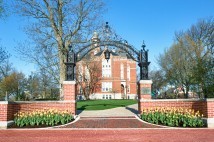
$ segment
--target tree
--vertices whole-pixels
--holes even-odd
[[[4,9],[3,4],[3,0],[0,0],[0,19],[3,15]]]
[[[6,61],[9,57],[9,53],[8,55],[7,51],[5,51],[1,46],[0,48],[0,64],[1,64]]]
[[[101,65],[99,60],[96,60],[96,58],[93,58],[88,56],[79,63],[78,64],[76,71],[77,73],[76,79],[77,83],[80,87],[84,96],[87,100],[91,98],[88,97],[95,92],[96,92],[96,90],[100,88],[101,73],[102,73],[101,69]]]
[[[166,86],[166,78],[165,80],[164,75],[162,71],[160,70],[152,70],[152,72],[151,70],[149,74],[150,76],[149,77],[151,78],[153,83],[152,84],[152,90],[155,91],[159,90],[163,87]]]
[[[52,81],[50,74],[49,74],[44,70],[40,70],[39,74],[39,78],[40,92],[41,97],[44,99],[44,98],[47,99],[52,97],[51,94],[51,89],[53,88],[57,88],[55,87],[54,86],[55,83],[53,79]]]
[[[3,79],[0,84],[1,90],[3,94],[1,95],[5,96],[7,93],[8,97],[10,96],[14,96],[16,100],[20,100],[24,98],[20,97],[23,95],[25,87],[24,87],[25,82],[25,78],[23,73],[13,72],[13,73]]]
[[[39,89],[40,91],[40,84],[39,79],[40,79],[38,74],[34,73],[31,73],[27,79],[27,84],[26,88],[29,92],[29,93],[32,97],[33,98],[37,98],[40,93]]]
[[[59,76],[58,81],[61,85],[65,78],[65,67],[64,63],[65,57],[65,53],[68,49],[68,47],[71,43],[74,47],[79,47],[79,43],[80,44],[87,41],[87,37],[91,34],[94,29],[96,29],[99,22],[99,17],[103,10],[103,2],[100,0],[55,0],[51,1],[45,0],[16,0],[15,8],[20,15],[33,19],[26,29],[26,31],[33,42],[29,45],[25,46],[21,46],[19,53],[33,62],[37,63],[40,67],[52,72],[52,66],[59,66],[54,68],[59,70],[60,78]],[[46,57],[45,52],[50,51],[51,56]],[[40,59],[36,58],[37,56],[41,57]],[[36,45],[33,47],[31,46]]]
[[[182,88],[186,88],[186,91],[184,91],[186,99],[188,97],[188,93],[191,85],[193,82],[193,75],[191,71],[192,71],[192,67],[189,63],[193,61],[191,60],[190,59],[188,53],[184,51],[185,45],[184,47],[181,43],[177,43],[177,44],[172,45],[170,49],[165,51],[164,55],[161,55],[159,59],[159,64],[161,67],[161,71],[162,69],[165,73],[166,80],[174,85],[178,87],[181,86]]]
[[[6,52],[0,44],[0,80],[4,77],[6,76],[6,72],[5,72],[8,66],[6,65],[10,65],[8,63],[8,59],[10,55],[9,55],[7,51]],[[4,16],[5,12],[5,8],[3,2],[3,0],[0,0],[0,19]]]
[[[173,83],[176,87],[181,86],[186,89],[185,94],[187,98],[189,88],[197,88],[197,91],[203,90],[197,93],[202,93],[206,96],[213,94],[214,82],[213,77],[214,79],[214,61],[213,51],[214,41],[214,18],[211,17],[207,19],[199,21],[199,22],[191,27],[191,28],[184,32],[176,33],[175,37],[176,37],[175,43],[159,57],[159,64],[165,75],[167,81]]]
[[[13,70],[12,65],[13,64],[9,63],[9,56],[7,52],[1,48],[0,49],[0,84],[4,78],[10,75]],[[5,96],[5,92],[1,89],[1,85],[0,88],[0,99],[4,97]]]
[[[200,20],[197,24],[194,25],[188,30],[185,33],[181,33],[177,35],[177,41],[185,43],[186,47],[184,51],[188,53],[190,58],[192,59],[193,69],[193,74],[195,82],[197,85],[197,90],[200,93],[204,93],[205,97],[214,96],[213,90],[214,86],[214,17],[210,17],[210,18]],[[201,90],[203,91],[201,92],[199,91]]]
[[[111,92],[110,90],[109,93],[113,93],[114,94],[114,98],[112,99],[116,99],[115,96],[116,93],[119,93],[119,90],[112,88]]]
[[[8,59],[9,57],[7,53],[5,52],[1,52],[0,50],[0,61],[1,59],[0,64],[0,80],[1,80],[5,77],[9,75],[12,70],[13,70],[12,65],[9,61]]]

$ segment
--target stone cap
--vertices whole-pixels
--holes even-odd
[[[76,81],[63,81],[63,84],[76,84]]]
[[[140,80],[139,83],[142,84],[140,83],[145,84],[152,84],[153,83],[152,80]]]

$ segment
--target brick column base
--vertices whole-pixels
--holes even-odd
[[[8,101],[0,101],[0,128],[8,128],[6,127],[13,123],[13,120],[12,122],[10,115],[11,117],[12,109],[11,111],[11,106]]]
[[[76,82],[74,81],[64,81],[63,84],[63,93],[64,101],[69,102],[71,103],[70,107],[71,107],[72,114],[75,115],[76,115],[76,93],[75,95],[76,87]]]
[[[138,86],[139,84],[138,90],[139,88],[138,93],[138,109],[140,115],[142,112],[141,103],[142,100],[151,99],[151,92],[152,80],[140,80]]]

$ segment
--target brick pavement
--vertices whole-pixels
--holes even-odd
[[[161,126],[150,125],[150,124],[139,121],[135,116],[130,116],[126,117],[122,116],[124,117],[80,117],[80,119],[76,122],[59,128],[161,128]]]
[[[113,129],[43,129],[37,130],[28,129],[22,130],[24,129],[15,130],[9,129],[11,130],[0,130],[0,142],[56,142],[112,142],[214,142],[214,129],[203,129],[205,128],[199,129],[161,129],[163,128],[157,129],[117,129]]]
[[[60,128],[31,129],[16,129],[0,130],[0,142],[50,142],[70,142],[68,141],[75,142],[135,142],[195,142],[214,142],[214,129],[202,128],[189,128],[191,129],[185,128],[150,128],[154,127],[146,123],[145,124],[140,121],[134,117],[135,114],[128,116],[124,116],[126,110],[119,111],[119,113],[122,113],[118,116],[111,116],[112,114],[108,113],[108,117],[104,117],[100,116],[100,113],[92,114],[100,117],[92,117],[94,118],[84,116],[74,123]]]

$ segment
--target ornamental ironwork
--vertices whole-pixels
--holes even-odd
[[[146,46],[143,41],[142,49],[140,50],[137,49],[132,45],[127,42],[127,40],[124,40],[114,32],[113,31],[108,24],[108,22],[106,22],[106,23],[102,32],[103,32],[103,37],[102,37],[98,40],[91,42],[89,42],[83,43],[82,47],[80,48],[75,52],[74,51],[72,47],[73,46],[69,46],[69,50],[67,54],[67,62],[65,63],[67,70],[66,76],[67,74],[66,80],[74,80],[74,68],[76,64],[76,62],[80,61],[89,53],[93,50],[97,48],[104,47],[104,50],[103,48],[107,60],[109,60],[110,56],[111,51],[112,53],[112,48],[116,47],[126,52],[129,57],[135,61],[138,62],[138,66],[140,67],[140,80],[148,80],[148,67],[150,63],[148,60],[148,50],[145,49]]]

